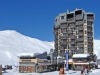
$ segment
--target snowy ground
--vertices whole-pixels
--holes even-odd
[[[18,71],[17,71],[11,70],[13,71],[8,71],[5,73],[2,74],[5,75],[59,75],[59,71],[50,72],[44,73],[18,73]],[[81,71],[71,71],[67,72],[68,71],[64,72],[67,73],[64,75],[81,75],[80,72]],[[87,75],[100,75],[100,69],[95,69],[97,70],[92,70],[92,72]]]

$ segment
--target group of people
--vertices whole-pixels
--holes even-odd
[[[81,75],[88,75],[89,73],[89,68],[87,67],[82,67],[81,71]]]

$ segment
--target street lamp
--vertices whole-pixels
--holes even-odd
[[[69,67],[68,66],[69,55],[67,54],[69,54],[67,49],[65,49],[66,61],[66,68],[67,72]]]

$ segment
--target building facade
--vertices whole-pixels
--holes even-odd
[[[55,62],[51,62],[51,61],[47,59],[47,53],[36,54],[32,53],[23,53],[19,54],[18,58],[19,56],[19,72],[22,73],[32,73],[36,72],[39,73],[51,71],[55,71],[56,69],[56,63]],[[46,58],[46,59],[45,60],[45,58]]]
[[[67,12],[59,14],[55,19],[54,31],[54,35],[55,39],[54,38],[55,44],[55,53],[58,57],[58,55],[65,57],[65,54],[67,50],[69,53],[69,57],[72,57],[73,54],[77,54],[81,53],[85,54],[90,53],[88,54],[93,54],[94,47],[93,43],[94,45],[93,41],[94,37],[94,26],[93,28],[94,20],[94,13],[89,12],[85,12],[85,10],[79,9],[75,9],[75,10],[70,12],[69,9]]]

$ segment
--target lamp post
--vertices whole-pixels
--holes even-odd
[[[68,59],[69,55],[68,51],[69,50],[65,49],[66,61],[66,71],[70,70],[69,69],[68,63],[69,57]],[[68,72],[67,73],[68,75]]]

